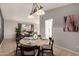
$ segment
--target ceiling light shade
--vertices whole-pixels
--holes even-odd
[[[41,9],[36,12],[34,12],[38,15],[44,15],[46,13]]]

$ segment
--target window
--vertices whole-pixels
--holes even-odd
[[[52,28],[53,24],[51,23],[53,23],[53,19],[49,19],[45,21],[45,36],[48,40],[49,37],[52,37]]]

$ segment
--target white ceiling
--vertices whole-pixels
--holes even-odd
[[[32,8],[32,3],[1,3],[0,6],[2,9],[3,14],[6,20],[7,19],[22,19],[22,20],[27,18],[27,14],[28,16]],[[43,6],[45,11],[59,7],[70,4],[68,3],[38,3]],[[37,16],[36,19],[38,18]]]
[[[44,10],[47,10],[45,11],[52,9],[64,6],[69,4],[71,3],[43,3],[41,4],[44,8]]]
[[[13,11],[17,11],[15,12],[20,11],[20,13],[24,11],[27,13],[29,13],[32,7],[32,3],[12,3],[14,4],[10,3],[4,3],[0,4],[2,6],[9,10],[13,9],[11,10]],[[38,3],[44,7],[43,9],[46,11],[52,9],[66,5],[71,4],[69,3]]]

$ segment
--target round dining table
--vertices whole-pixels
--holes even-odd
[[[41,47],[45,45],[48,45],[49,44],[49,40],[45,39],[21,39],[20,42],[21,45],[24,46],[38,46],[39,47],[38,50],[38,55],[39,55],[41,51]]]
[[[48,45],[49,44],[49,40],[45,39],[21,39],[20,42],[21,45],[30,46],[39,46]]]

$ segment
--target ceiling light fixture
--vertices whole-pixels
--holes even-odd
[[[37,4],[38,3],[33,3],[32,9],[29,16],[27,17],[31,17],[32,16],[33,18],[33,14],[40,15],[38,16],[43,15],[45,14],[45,13],[42,6]]]

